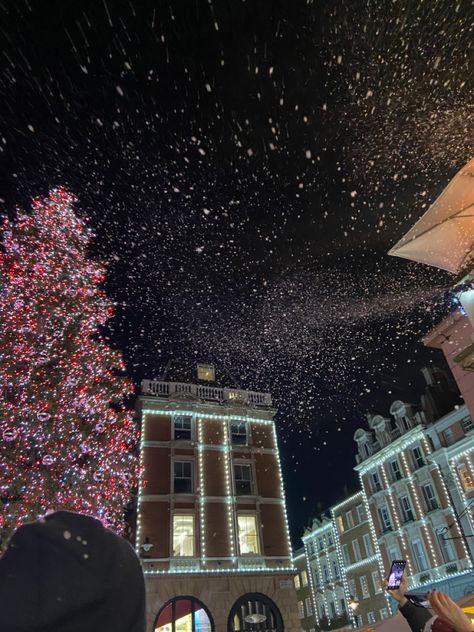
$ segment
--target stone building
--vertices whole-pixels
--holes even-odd
[[[277,440],[273,418],[275,412],[269,394],[216,387],[207,383],[194,384],[143,380],[138,405],[142,429],[140,455],[144,474],[138,497],[137,544],[145,575],[147,595],[147,630],[159,632],[238,632],[251,629],[296,632],[301,628],[294,586],[295,571],[293,566]]]

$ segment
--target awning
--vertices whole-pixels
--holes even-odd
[[[458,274],[474,259],[474,157],[457,173],[440,195],[427,211],[390,251],[388,254],[427,264]]]

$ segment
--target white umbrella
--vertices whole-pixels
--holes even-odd
[[[469,264],[474,261],[474,157],[457,173],[440,195],[427,211],[387,254],[427,264],[458,274]]]

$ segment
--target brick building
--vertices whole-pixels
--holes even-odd
[[[137,546],[142,559],[147,589],[147,629],[159,632],[238,632],[250,629],[260,620],[259,630],[296,632],[300,627],[296,598],[293,586],[294,575],[277,441],[273,417],[275,412],[269,394],[214,387],[208,384],[192,384],[143,380],[138,406],[142,430],[140,456],[145,475],[138,497]]]
[[[331,513],[337,536],[337,543],[347,604],[357,604],[353,611],[349,609],[350,617],[355,625],[359,627],[363,625],[369,625],[386,618],[390,615],[389,603],[386,597],[383,587],[383,580],[385,573],[382,565],[375,531],[368,516],[363,492],[358,492],[331,508]]]

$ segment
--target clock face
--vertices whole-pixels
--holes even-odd
[[[206,381],[210,381],[215,382],[215,368],[213,365],[209,365],[199,364],[197,367],[197,372],[198,380]]]

